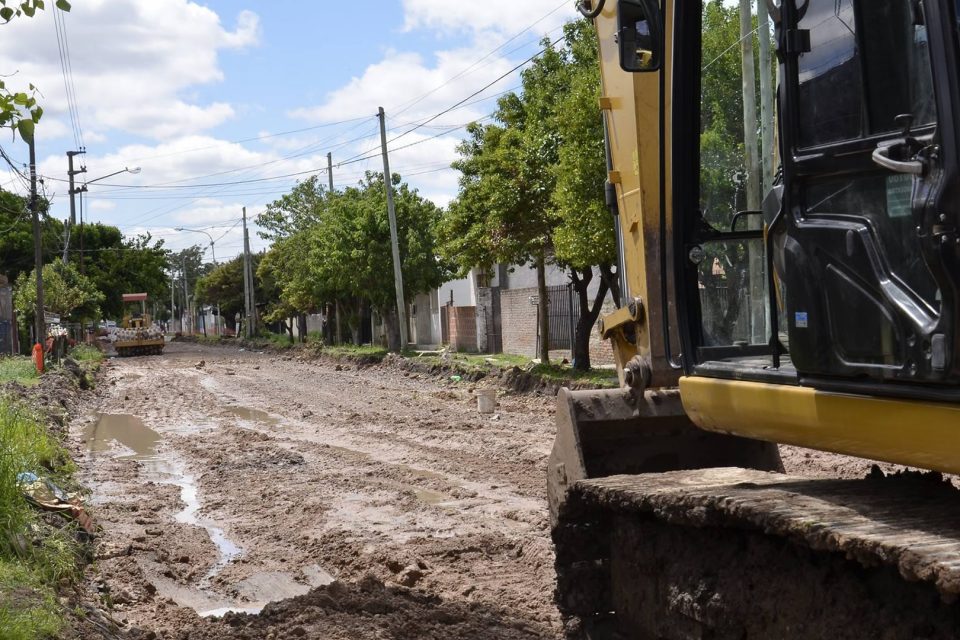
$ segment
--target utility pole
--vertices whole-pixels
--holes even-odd
[[[384,171],[384,179],[386,191],[393,260],[400,339],[399,350],[403,351],[407,344],[408,335],[403,283],[398,242],[398,236],[392,182],[392,175],[390,171],[386,137],[385,114],[384,110],[381,106],[378,112],[380,124],[381,141]]]
[[[36,279],[35,337],[37,343],[42,343],[45,338],[44,295],[42,272],[43,264],[41,231],[37,190],[35,137],[31,134],[29,141],[30,201],[34,241],[34,255]]]
[[[74,164],[73,160],[74,156],[86,153],[82,150],[80,151],[70,151],[66,152],[68,159],[69,194],[70,198],[70,218],[65,230],[66,238],[63,255],[63,262],[66,264],[68,260],[70,236],[73,228],[76,224],[76,209],[75,196],[79,191],[75,189],[74,176],[86,172],[86,167],[82,167],[78,170],[74,170]]]
[[[182,273],[183,281],[184,303],[184,308],[189,321],[190,311],[190,301],[187,277],[187,271],[186,267],[185,256],[182,256]],[[191,320],[189,334],[192,335],[193,331],[193,324]]]
[[[244,239],[243,250],[243,270],[244,292],[244,313],[246,317],[245,333],[248,338],[252,338],[253,334],[251,330],[252,319],[251,306],[251,292],[252,282],[250,276],[250,261],[248,241],[248,234],[246,220],[246,209],[244,206],[243,211],[243,235]]]
[[[328,181],[329,191],[332,193],[334,190],[333,167],[332,162],[332,152],[328,152],[327,156],[328,176]]]
[[[171,267],[171,297],[170,320],[170,329],[172,329],[174,333],[176,333],[175,320],[175,272]]]

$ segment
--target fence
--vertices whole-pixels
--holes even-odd
[[[572,349],[576,323],[580,314],[580,302],[572,284],[548,287],[549,350]],[[539,333],[540,325],[538,321],[537,326],[537,337],[539,342]]]

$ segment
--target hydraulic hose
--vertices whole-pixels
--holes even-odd
[[[605,4],[605,0],[580,0],[577,5],[577,8],[582,15],[588,19],[592,20],[599,16]],[[594,7],[590,9],[590,6],[595,3]]]

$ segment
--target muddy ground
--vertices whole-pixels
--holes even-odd
[[[163,356],[109,360],[102,382],[70,426],[72,447],[102,532],[87,587],[112,608],[111,615],[126,635],[137,638],[460,638],[469,639],[560,638],[562,623],[552,603],[553,557],[544,487],[546,461],[554,438],[554,399],[531,394],[501,395],[495,415],[478,415],[475,392],[485,384],[457,382],[387,367],[361,367],[174,342]],[[869,462],[784,448],[787,472],[836,477],[863,476],[869,469]]]

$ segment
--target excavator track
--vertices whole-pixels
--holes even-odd
[[[577,481],[569,488],[552,532],[556,547],[557,599],[571,638],[712,638],[837,638],[960,638],[960,493],[937,474],[874,475],[863,480],[815,480],[741,468],[710,468],[649,474],[619,475]]]

